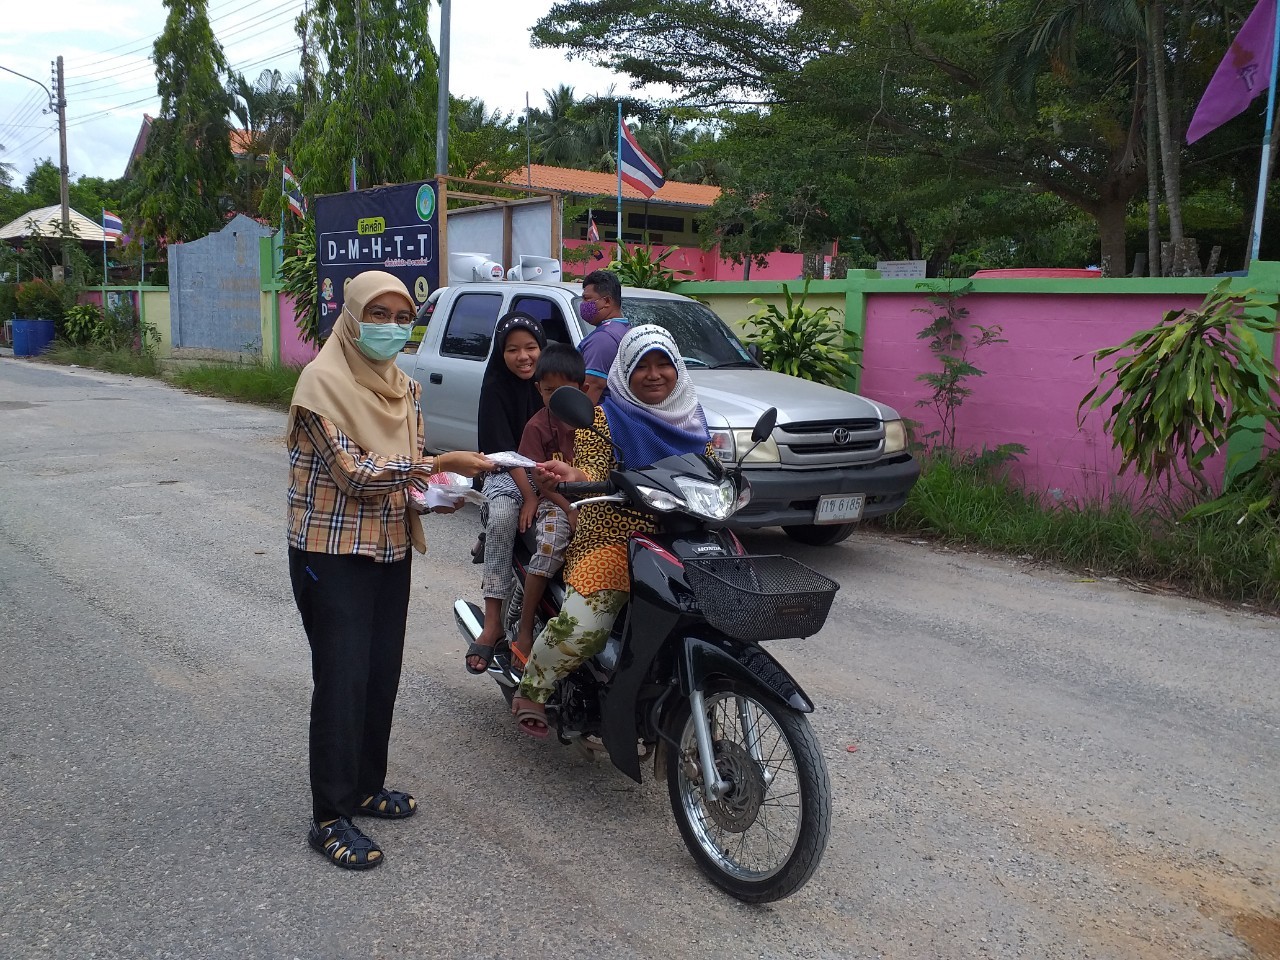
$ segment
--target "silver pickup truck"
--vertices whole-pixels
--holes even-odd
[[[747,456],[744,466],[753,490],[752,502],[733,518],[738,527],[782,526],[792,538],[810,545],[836,544],[849,536],[858,520],[890,513],[902,505],[919,474],[919,465],[906,450],[905,427],[895,410],[856,394],[764,370],[720,318],[704,305],[681,295],[624,287],[622,311],[632,324],[657,323],[673,333],[694,381],[714,441],[723,458],[730,461],[750,445],[750,430],[763,410],[776,406],[779,416],[773,436]],[[582,285],[510,281],[460,283],[436,290],[419,313],[419,328],[396,362],[422,385],[427,445],[432,450],[475,449],[479,391],[497,319],[509,310],[521,310],[539,319],[549,339],[576,344],[591,330],[577,318]]]

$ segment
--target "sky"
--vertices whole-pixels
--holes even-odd
[[[121,176],[145,112],[158,112],[151,48],[164,23],[165,11],[160,0],[7,0],[0,42],[0,65],[53,88],[51,61],[64,56],[68,107],[68,162],[73,180],[83,175],[113,178]],[[534,107],[544,101],[542,90],[571,84],[579,96],[628,89],[627,80],[553,50],[531,48],[530,27],[552,6],[552,0],[488,0],[452,4],[450,88],[454,96],[479,97],[492,109],[523,111],[527,92]],[[287,75],[297,70],[299,41],[292,26],[304,0],[209,0],[209,16],[230,65],[253,80],[261,70],[275,68]],[[17,185],[41,158],[58,159],[57,116],[40,112],[49,97],[32,81],[0,70],[0,160],[14,165]],[[433,40],[438,41],[438,8],[434,3],[430,14]]]

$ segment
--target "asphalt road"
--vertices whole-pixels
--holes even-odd
[[[555,746],[518,736],[493,684],[464,673],[450,601],[477,593],[479,569],[466,562],[476,514],[429,518],[430,553],[415,561],[408,648],[392,746],[392,785],[414,791],[423,807],[414,820],[370,827],[388,855],[382,868],[356,876],[334,869],[306,847],[309,655],[288,587],[283,538],[283,414],[189,395],[149,381],[0,359],[0,936],[3,958],[403,957],[638,958],[1280,958],[1280,666],[1277,621],[1028,566],[864,534],[830,550],[799,548],[774,532],[746,538],[751,549],[792,553],[843,583],[827,628],[815,639],[771,645],[820,705],[813,719],[834,783],[834,826],[820,872],[791,900],[746,908],[703,881],[674,829],[663,783],[637,784]]]

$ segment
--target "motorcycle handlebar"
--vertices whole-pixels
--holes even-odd
[[[564,482],[559,485],[558,491],[567,498],[580,498],[610,495],[615,492],[612,482]]]

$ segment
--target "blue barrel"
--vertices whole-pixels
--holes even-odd
[[[35,319],[11,319],[14,356],[19,357],[37,356],[53,341],[55,333],[53,320]]]

